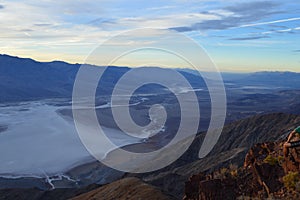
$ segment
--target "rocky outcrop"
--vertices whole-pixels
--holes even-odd
[[[283,183],[279,180],[285,175],[284,170],[285,163],[284,163],[282,147],[283,147],[283,142],[277,143],[268,143],[258,144],[253,147],[246,156],[244,166],[245,170],[250,170],[252,176],[255,182],[259,183],[261,188],[266,194],[269,197],[274,193],[278,191],[283,187]]]
[[[235,190],[237,186],[237,185],[236,181],[232,179],[228,179],[224,180],[218,178],[214,179],[212,179],[209,177],[207,178],[200,174],[201,175],[192,176],[186,184],[185,188],[185,192],[186,196],[185,195],[184,200],[192,199],[196,200],[201,199],[234,199],[235,197]]]
[[[300,185],[300,177],[298,173],[300,173],[299,162],[295,160],[292,154],[290,154],[285,158],[283,154],[283,142],[268,142],[254,145],[247,154],[245,158],[244,166],[235,170],[232,166],[224,168],[205,175],[202,173],[191,177],[185,184],[185,200],[228,199],[242,199],[246,197],[257,198],[261,199],[265,198],[286,199],[297,199],[300,195],[300,191],[297,185]],[[292,174],[292,176],[290,172],[296,172]]]

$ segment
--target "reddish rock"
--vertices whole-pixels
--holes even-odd
[[[194,176],[186,183],[184,200],[209,200],[218,199],[227,200],[236,199],[237,195],[235,190],[237,182],[233,179],[214,179],[204,180],[203,174],[198,176]]]
[[[239,197],[266,198],[271,197],[276,197],[276,199],[287,199],[285,198],[293,199],[299,196],[299,192],[297,191],[289,192],[284,186],[282,179],[288,172],[293,171],[300,172],[299,163],[295,158],[295,154],[300,155],[297,151],[297,149],[292,149],[288,156],[284,158],[282,149],[283,145],[283,142],[271,142],[267,143],[257,144],[250,149],[245,158],[244,167],[239,169],[236,173],[231,173],[232,169],[228,168],[222,170],[216,171],[210,175],[205,176],[202,174],[192,176],[188,182],[186,183],[184,200],[228,199],[236,199]],[[220,179],[220,171],[223,171],[222,177]]]

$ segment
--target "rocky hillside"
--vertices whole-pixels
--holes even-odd
[[[174,163],[164,169],[151,173],[139,175],[133,175],[139,177],[146,182],[156,186],[162,188],[164,192],[172,194],[176,199],[182,199],[185,185],[184,183],[194,174],[203,173],[210,173],[223,167],[231,164],[239,167],[243,165],[247,153],[253,145],[260,143],[280,141],[285,139],[290,131],[292,130],[300,124],[300,116],[296,115],[277,113],[278,114],[259,115],[238,121],[225,126],[217,143],[211,153],[203,159],[198,160],[198,153],[205,134],[200,134],[198,135],[189,149],[183,156]]]
[[[282,182],[278,181],[278,177],[284,177],[284,168],[280,165],[283,157],[282,152],[282,145],[281,141],[285,139],[290,131],[300,124],[300,117],[296,115],[277,113],[279,114],[260,115],[252,117],[232,123],[224,127],[221,137],[211,153],[206,158],[199,160],[197,157],[198,151],[205,134],[199,134],[187,152],[179,159],[174,163],[166,168],[152,173],[142,174],[130,174],[124,175],[138,177],[145,182],[161,189],[163,193],[172,195],[173,198],[180,199],[184,198],[187,199],[234,199],[241,196],[248,196],[261,197],[270,196],[278,190],[284,188]],[[279,167],[275,168],[272,164],[275,162]],[[270,173],[277,175],[271,178]],[[268,193],[264,192],[267,186]],[[288,166],[295,166],[295,163]],[[259,165],[266,168],[257,167]],[[272,180],[267,180],[269,176]],[[243,168],[244,164],[247,167]]]
[[[293,154],[294,148],[287,157],[284,157],[282,149],[283,145],[283,142],[270,142],[268,143],[256,144],[248,153],[245,159],[244,166],[239,168],[235,165],[230,165],[229,167],[225,167],[208,174],[201,173],[190,177],[189,181],[186,182],[185,187],[185,193],[184,200],[199,199],[199,200],[210,199],[241,199],[254,198],[265,199],[269,198],[274,199],[300,199],[300,162],[296,161],[295,154]]]
[[[142,199],[161,200],[167,200],[174,199],[170,196],[168,196],[162,193],[159,189],[147,184],[136,178],[126,178],[119,180],[89,192],[76,197],[71,200],[84,200],[107,199],[112,199],[110,200],[116,199],[120,200],[131,199],[137,199],[144,200]]]

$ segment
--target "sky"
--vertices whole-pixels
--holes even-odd
[[[83,63],[92,51],[107,40],[125,31],[142,28],[157,28],[163,31],[175,32],[191,38],[203,48],[221,71],[247,72],[252,71],[293,71],[300,72],[300,3],[296,0],[207,0],[188,0],[148,1],[134,0],[130,1],[114,0],[66,0],[62,1],[40,0],[29,0],[25,1],[15,0],[0,0],[0,53],[23,57],[27,57],[42,61],[60,60],[72,63]],[[134,58],[130,57],[117,64],[121,65],[136,66]],[[125,45],[135,44],[140,41],[132,37],[126,39]],[[186,67],[179,64],[169,63],[174,67]],[[153,63],[157,63],[155,60],[160,58],[153,57]],[[107,54],[111,53],[108,47]],[[146,38],[150,41],[154,38]],[[146,46],[151,43],[142,44]]]

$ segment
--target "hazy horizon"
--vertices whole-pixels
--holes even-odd
[[[267,70],[249,71],[229,71],[231,70],[225,71],[218,71],[221,73],[229,73],[244,74],[250,73],[269,72],[278,72],[282,73],[286,72],[295,73],[300,73],[300,68],[299,71],[283,70]],[[82,65],[93,65],[95,64],[85,63],[74,63],[62,60],[56,60],[58,59],[44,61],[40,60],[38,60],[28,57],[21,57],[17,55],[0,54],[0,55],[14,57],[22,59],[29,59],[33,60],[37,62],[45,63],[52,62],[62,62],[73,65],[77,64]],[[155,66],[156,65],[150,66],[152,65],[146,66],[134,66],[116,65],[110,65],[110,67],[126,67],[131,68],[150,67],[154,67],[170,69],[187,70],[194,70],[196,71],[198,69],[194,69],[186,67],[178,68],[170,66],[171,67]],[[101,67],[105,67],[107,66],[100,65],[96,65],[94,66]],[[206,72],[210,72],[212,71],[208,71]]]

